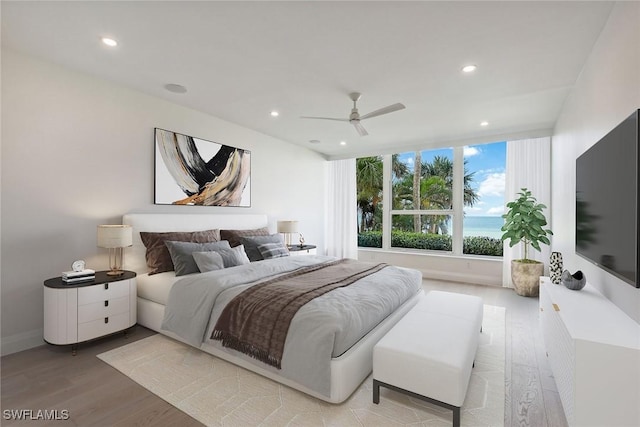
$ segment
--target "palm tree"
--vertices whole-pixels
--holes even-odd
[[[360,233],[375,228],[374,219],[378,205],[382,199],[383,176],[383,168],[382,159],[378,156],[359,158],[356,161],[357,202],[360,215]]]
[[[422,167],[421,152],[416,150],[415,155],[414,163],[413,186],[413,209],[421,209],[421,196],[420,192],[421,188],[420,182],[422,177]],[[415,214],[414,217],[414,232],[419,233],[423,230],[422,229],[421,218],[419,214]]]
[[[435,156],[432,162],[423,164],[422,168],[424,177],[435,176],[440,176],[445,180],[449,189],[452,190],[453,174],[453,162],[449,158],[441,156]],[[475,190],[471,186],[474,178],[475,172],[468,172],[467,163],[468,165],[468,160],[464,160],[463,195],[465,206],[472,206],[478,201],[479,197]],[[445,209],[451,209],[452,205],[452,198],[450,197],[446,205]]]

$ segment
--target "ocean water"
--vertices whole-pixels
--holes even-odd
[[[499,216],[465,216],[463,224],[464,228],[463,236],[485,236],[500,239],[503,233],[500,229],[504,223],[504,219]]]

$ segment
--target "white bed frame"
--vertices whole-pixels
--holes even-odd
[[[420,293],[406,302],[341,356],[331,359],[331,387],[329,396],[322,395],[304,386],[216,348],[205,343],[199,349],[266,377],[330,403],[340,403],[347,399],[372,371],[372,357],[373,347],[392,326],[417,303]],[[133,229],[133,246],[127,249],[125,257],[125,268],[143,274],[148,271],[145,258],[145,249],[140,237],[139,231],[157,232],[170,231],[196,231],[210,229],[250,229],[268,226],[266,214],[163,214],[131,213],[123,216],[123,224],[131,225]],[[137,323],[158,332],[180,341],[184,341],[176,335],[161,329],[165,306],[143,298],[137,297]]]

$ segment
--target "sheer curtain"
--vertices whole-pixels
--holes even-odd
[[[544,211],[545,216],[550,222],[551,180],[551,141],[549,136],[544,138],[527,139],[507,142],[506,178],[505,187],[505,203],[514,200],[522,187],[527,188],[538,201],[546,205],[548,209]],[[511,260],[522,258],[522,243],[510,248],[508,241],[504,241],[503,259],[503,287],[513,287],[510,275]],[[531,247],[530,258],[548,263],[550,250],[548,245],[541,245],[541,253]]]
[[[326,254],[332,256],[357,259],[357,216],[356,193],[356,159],[347,159],[328,162],[326,193],[326,221],[325,232]]]

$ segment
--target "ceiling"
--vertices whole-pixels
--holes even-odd
[[[2,2],[2,45],[186,106],[316,151],[331,159],[421,147],[453,145],[550,134],[560,111],[610,13],[612,2],[382,2],[308,2],[125,1],[103,2]],[[348,117],[352,104],[347,95],[355,91],[363,93],[358,105],[361,115],[401,101],[407,109],[362,121],[370,135],[361,137],[348,122],[303,119],[299,116]],[[178,94],[165,90],[166,83],[186,86],[188,93]],[[119,41],[117,48],[107,48],[99,40],[106,35]],[[462,73],[461,68],[472,63],[478,67],[474,73]],[[281,114],[271,118],[272,109]]]

